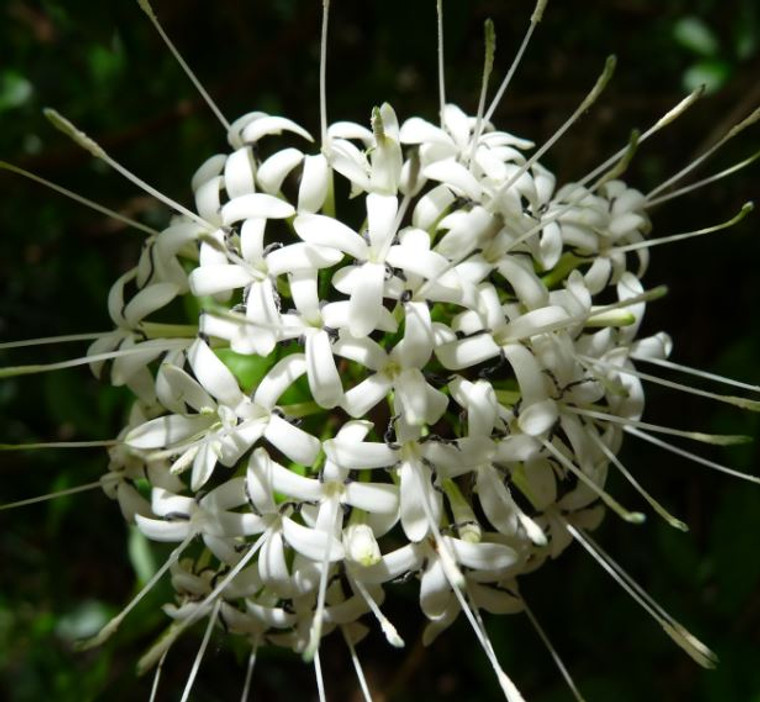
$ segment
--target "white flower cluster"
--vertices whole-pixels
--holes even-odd
[[[429,642],[464,610],[504,613],[523,609],[516,578],[558,555],[572,539],[568,525],[593,529],[602,517],[600,498],[634,520],[603,491],[608,467],[621,446],[621,420],[639,420],[645,397],[638,378],[624,372],[636,357],[667,355],[666,337],[635,339],[647,297],[640,282],[647,258],[618,249],[641,240],[650,228],[642,195],[618,180],[601,178],[594,187],[571,183],[557,190],[553,174],[524,154],[533,145],[447,104],[441,128],[416,117],[400,124],[387,104],[372,115],[371,130],[345,121],[329,126],[326,147],[311,156],[292,146],[268,152],[276,134],[312,141],[303,128],[284,118],[252,112],[233,123],[227,136],[233,153],[211,157],[192,178],[198,217],[181,216],[145,246],[139,264],[114,285],[109,306],[118,331],[93,345],[92,356],[123,348],[110,369],[112,383],[129,385],[139,397],[123,444],[113,449],[107,489],[147,538],[181,544],[170,564],[178,603],[166,609],[179,631],[199,618],[218,613],[229,631],[312,655],[321,636],[340,626],[355,641],[367,631],[357,620],[373,613],[393,645],[402,641],[378,607],[397,578],[419,580],[420,606],[429,621],[424,640]],[[200,311],[197,338],[162,336],[174,326],[149,320],[180,308]],[[150,663],[174,640],[170,635],[147,656]],[[132,485],[148,476],[150,501]],[[335,214],[337,208],[360,223],[350,226]],[[206,548],[184,553],[195,536]]]

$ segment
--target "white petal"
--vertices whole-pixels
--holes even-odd
[[[448,134],[439,127],[418,117],[413,117],[406,120],[401,127],[399,136],[401,143],[410,144],[419,144],[425,142],[437,142],[450,143],[451,139]]]
[[[282,532],[278,530],[271,533],[262,546],[258,561],[259,573],[264,584],[274,592],[282,596],[287,596],[292,592],[291,577],[286,561]]]
[[[289,497],[307,501],[317,501],[323,496],[324,490],[323,484],[317,479],[305,477],[294,472],[277,463],[272,461],[271,464],[271,477],[272,481],[271,485],[273,489]]]
[[[282,184],[286,177],[300,164],[305,155],[299,150],[291,147],[276,152],[262,163],[258,170],[257,179],[263,191],[276,195],[281,189]]]
[[[345,393],[341,405],[350,416],[358,418],[364,416],[387,396],[393,385],[392,381],[386,374],[376,373],[365,379]]]
[[[204,183],[220,174],[225,166],[228,156],[224,154],[217,154],[210,157],[197,169],[192,178],[191,183],[192,190],[195,191]]]
[[[436,162],[425,167],[422,171],[422,175],[427,178],[444,183],[448,187],[460,192],[466,196],[474,200],[478,200],[481,195],[481,189],[480,185],[475,177],[467,168],[452,158]]]
[[[325,441],[324,448],[326,455],[339,466],[352,470],[379,468],[394,465],[397,460],[397,452],[383,443],[375,442],[359,442],[338,436],[336,438]]]
[[[244,147],[235,151],[227,158],[224,169],[224,186],[229,198],[233,199],[256,191],[255,181],[256,169],[256,162],[250,147]]]
[[[446,541],[453,552],[456,560],[459,564],[475,570],[492,571],[502,570],[510,567],[518,561],[518,554],[514,549],[503,544],[482,542],[474,543],[448,537]]]
[[[243,223],[241,227],[240,237],[241,243],[241,251],[244,259],[248,262],[256,264],[262,259],[264,248],[264,239],[267,220],[264,218],[248,218]]]
[[[326,158],[321,154],[305,156],[301,182],[298,193],[298,201],[297,208],[299,212],[305,212],[314,213],[321,209],[327,197],[329,186],[329,170]]]
[[[368,233],[372,250],[375,255],[382,251],[386,250],[390,243],[389,239],[395,235],[394,223],[398,209],[398,201],[396,195],[383,195],[371,192],[366,199],[368,226]]]
[[[249,218],[283,219],[292,216],[295,212],[294,208],[287,202],[272,195],[261,193],[254,193],[241,196],[234,199],[224,205],[221,212],[223,224],[230,225]]]
[[[349,329],[352,335],[359,337],[366,336],[374,330],[380,317],[383,306],[383,289],[385,273],[385,266],[380,263],[366,263],[360,267],[358,283],[351,293],[349,309]]]
[[[237,380],[227,367],[202,339],[197,339],[188,351],[188,360],[197,379],[204,388],[221,403],[231,408],[235,408],[244,397]]]
[[[137,527],[142,534],[150,540],[162,542],[181,542],[191,533],[192,529],[189,521],[181,520],[173,521],[159,520],[145,517],[139,514],[135,514],[135,520]]]
[[[420,585],[420,607],[427,618],[439,618],[446,610],[453,596],[449,582],[439,559],[434,559],[422,574]]]
[[[340,378],[333,355],[329,336],[323,329],[306,335],[305,353],[306,357],[308,382],[314,399],[322,408],[331,408],[339,404],[343,396],[343,390]]]
[[[386,363],[388,359],[387,353],[378,343],[368,338],[355,338],[343,335],[332,346],[333,354],[352,360],[371,370],[376,371],[380,370]]]
[[[199,413],[204,408],[215,409],[216,404],[210,396],[195,379],[183,370],[168,363],[163,363],[159,368],[156,378],[156,391],[160,401],[167,408],[179,414],[186,414],[186,404]]]
[[[174,283],[156,283],[142,289],[133,297],[123,310],[123,316],[129,326],[134,326],[155,311],[162,308],[174,299],[179,292],[179,288]]]
[[[190,288],[194,296],[205,296],[233,290],[243,288],[251,282],[251,274],[242,267],[236,264],[217,264],[198,267],[193,270],[189,277]]]
[[[442,344],[435,349],[435,353],[442,365],[448,369],[457,370],[469,367],[498,356],[502,352],[489,333],[484,333],[475,336]]]
[[[398,488],[391,484],[369,483],[353,481],[345,485],[344,502],[367,512],[394,513],[398,510],[399,502]]]
[[[404,368],[422,368],[427,364],[433,349],[434,341],[429,307],[426,302],[409,302],[404,305],[404,316],[405,326],[403,339],[394,350],[393,355],[397,357]]]
[[[344,550],[342,544],[334,537],[322,531],[302,526],[288,518],[283,518],[282,522],[284,535],[290,545],[297,551],[312,560],[319,562],[326,556],[329,562],[340,560],[344,557]]]
[[[191,491],[196,492],[206,484],[212,475],[219,458],[214,445],[214,440],[209,437],[201,446],[194,459],[191,476]]]
[[[335,249],[323,246],[317,246],[301,242],[297,242],[275,250],[267,255],[267,265],[270,275],[277,276],[289,272],[306,269],[319,269],[332,266],[339,262],[343,257],[342,253]]]
[[[310,466],[315,461],[321,446],[319,440],[273,413],[264,434],[265,438],[290,459],[305,466]]]
[[[254,396],[254,402],[270,411],[276,404],[282,394],[300,377],[308,371],[304,354],[291,354],[280,360],[259,383]]]
[[[203,219],[215,225],[221,224],[221,219],[219,213],[221,205],[221,189],[224,183],[223,176],[216,176],[202,183],[194,192],[196,209],[201,217]]]
[[[293,223],[294,228],[303,241],[313,244],[331,247],[347,253],[357,259],[363,260],[367,258],[368,248],[363,239],[345,224],[329,216],[312,214],[301,214],[296,217]]]
[[[260,116],[249,122],[249,124],[242,129],[241,134],[243,141],[248,143],[252,143],[257,141],[266,135],[278,135],[285,131],[289,131],[298,134],[308,141],[313,142],[313,139],[307,131],[291,120],[280,116],[271,116],[258,113]]]
[[[151,420],[137,427],[128,433],[125,439],[125,444],[138,449],[152,449],[173,446],[208,429],[216,420],[216,416],[196,415],[189,417],[174,414]]]

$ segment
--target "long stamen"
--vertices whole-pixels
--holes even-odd
[[[578,702],[585,702],[584,699],[573,680],[568,670],[543,628],[538,621],[530,608],[524,598],[522,598],[524,610],[529,620],[542,642],[549,652],[554,662],[571,691]]]
[[[412,472],[418,484],[418,488],[422,497],[421,503],[434,537],[443,572],[451,588],[472,628],[496,675],[506,699],[510,702],[524,702],[524,699],[501,666],[489,639],[481,620],[479,622],[463,595],[463,590],[466,586],[466,581],[458,566],[454,557],[450,550],[447,542],[443,539],[428,501],[423,478],[416,463],[412,461]]]
[[[0,350],[4,350],[34,346],[48,345],[52,344],[94,340],[106,336],[111,331],[99,333],[89,333],[65,335],[54,337],[42,337],[34,339],[13,341],[0,343]]]
[[[646,197],[649,200],[653,199],[656,195],[680,180],[697,167],[719,149],[727,142],[760,119],[760,108],[756,108],[750,115],[730,129],[718,142],[699,157],[693,160],[690,164],[670,178],[665,181],[648,193]]]
[[[444,55],[443,7],[443,0],[437,0],[437,21],[438,71],[440,114],[441,127],[444,125],[444,115],[446,103],[445,78]]]
[[[69,368],[132,355],[151,353],[151,348],[146,349],[142,345],[140,346],[92,355],[55,363],[18,366],[0,368],[0,378],[15,377],[30,374],[48,372]],[[161,345],[161,350],[169,350],[186,346],[186,341],[177,341],[175,342],[167,342]]]
[[[633,357],[638,361],[642,361],[695,376],[754,392],[760,392],[760,386],[742,382],[723,376],[696,369],[664,359],[652,358],[643,356],[639,357],[634,354]]]
[[[507,73],[491,103],[484,117],[484,121],[489,121],[497,108],[519,65],[536,27],[541,20],[548,0],[538,0],[530,19],[530,24],[516,55]]]
[[[138,4],[143,11],[148,17],[160,36],[188,77],[192,82],[198,91],[220,122],[228,132],[230,128],[230,124],[223,115],[218,107],[190,68],[164,30],[153,10],[148,0],[138,0]]]
[[[581,469],[576,466],[561,452],[551,443],[546,440],[541,440],[544,446],[557,460],[590,489],[609,507],[624,520],[630,523],[640,524],[644,522],[646,518],[643,513],[630,511],[624,507],[607,492],[595,482]]]
[[[123,620],[142,599],[159,581],[168,570],[177,562],[184,551],[196,535],[193,531],[172,551],[164,563],[144,586],[118,615],[112,619],[94,636],[80,643],[79,648],[84,650],[99,646],[114,634]]]
[[[704,94],[704,86],[701,86],[681,100],[681,101],[664,115],[653,125],[638,137],[638,144],[640,145],[653,135],[678,118],[698,100]],[[629,148],[628,145],[614,154],[579,181],[577,185],[584,186],[606,170],[615,164],[615,162],[624,157]]]
[[[0,168],[19,175],[38,183],[108,217],[120,222],[130,227],[141,231],[150,235],[158,235],[158,231],[150,227],[99,204],[74,192],[14,165],[0,160]]]
[[[566,405],[564,409],[573,413],[604,421],[607,421],[623,425],[626,430],[630,428],[637,428],[664,434],[673,435],[708,444],[724,446],[748,443],[752,438],[745,435],[712,434],[682,430],[648,423],[620,416],[583,408]]]
[[[506,191],[546,153],[599,97],[614,73],[616,62],[616,56],[609,56],[606,62],[604,70],[591,90],[566,122],[548,139],[544,145],[540,148],[503,184],[499,187],[492,200],[497,200],[500,194]]]
[[[665,379],[642,372],[634,368],[605,362],[594,358],[583,356],[577,356],[582,363],[588,367],[596,366],[634,377],[666,387],[728,404],[752,411],[760,411],[760,401],[752,400],[746,398],[710,392],[697,388]]]
[[[241,702],[248,702],[254,668],[256,660],[259,642],[257,637],[253,643],[251,653],[249,657],[246,669],[246,673],[243,691],[241,697]]]
[[[49,442],[18,444],[0,444],[0,451],[17,451],[49,449],[73,448],[71,449],[112,447],[123,443],[118,440],[101,440],[97,441],[82,441],[60,442]]]
[[[101,487],[101,481],[95,482],[71,488],[61,490],[43,495],[14,502],[0,505],[0,511],[3,511],[51,500],[68,495],[75,494],[91,490],[96,488]]]
[[[311,628],[309,642],[303,654],[304,660],[308,662],[315,654],[320,645],[323,625],[328,572],[330,568],[330,558],[331,546],[330,539],[334,533],[338,514],[339,504],[337,496],[333,496],[330,500],[327,523],[329,527],[327,534],[328,539],[326,545],[321,564],[320,579],[317,604]]]
[[[488,85],[493,68],[496,40],[493,21],[490,18],[486,20],[484,28],[485,42],[485,54],[481,88],[470,156],[471,164],[475,159],[476,153],[484,122],[483,116]]]
[[[404,647],[405,643],[398,633],[395,627],[382,612],[377,604],[363,583],[357,578],[352,577],[350,580],[351,585],[365,601],[372,613],[377,619],[388,642],[395,647],[400,648]]]
[[[355,646],[352,641],[350,635],[346,626],[342,626],[341,631],[350,653],[355,672],[357,676],[362,694],[365,702],[372,702],[372,698],[364,672],[357,654]]]
[[[647,502],[657,514],[663,518],[669,525],[681,531],[686,532],[689,530],[688,525],[675,517],[663,507],[663,505],[658,501],[647,491],[643,487],[630,472],[626,468],[618,458],[598,436],[595,432],[588,432],[592,439],[609,460]]]
[[[328,134],[326,84],[327,44],[330,0],[323,0],[323,11],[320,48],[320,115],[322,149],[327,151],[329,138]]]
[[[169,198],[133,174],[107,154],[104,149],[82,131],[78,129],[67,119],[55,110],[47,108],[43,111],[47,118],[54,126],[80,146],[89,152],[96,158],[102,160],[116,170],[123,176],[143,190],[176,211],[193,220],[206,230],[212,231],[217,228],[207,222],[195,213]]]
[[[696,237],[730,228],[745,218],[754,208],[754,203],[749,201],[742,206],[738,214],[729,220],[719,224],[689,232],[673,235],[656,239],[646,240],[633,243],[627,245],[611,247],[610,252],[622,253],[674,242]]]
[[[317,648],[314,653],[313,662],[314,667],[319,699],[319,702],[327,702],[325,692],[324,681],[319,653],[319,648]]]
[[[674,619],[659,605],[597,544],[584,532],[576,528],[565,519],[560,517],[568,531],[584,548],[633,598],[640,605],[660,624],[668,635],[687,653],[700,665],[706,668],[714,668],[717,661],[716,655]]]
[[[160,678],[162,672],[163,666],[165,659],[168,654],[169,648],[163,654],[160,659],[156,668],[153,680],[149,702],[155,702],[157,695]]]
[[[699,455],[676,446],[658,438],[629,426],[624,428],[626,432],[645,440],[673,453],[715,470],[753,483],[760,484],[760,477],[747,474],[741,472],[713,461],[706,459]]]
[[[760,157],[760,150],[749,157],[718,173],[703,179],[695,183],[676,190],[660,197],[648,200],[646,207],[651,207],[681,196],[694,191],[730,175],[750,165]]]
[[[184,690],[180,702],[187,702],[207,647],[218,615],[222,600],[220,598],[215,604],[209,619],[202,642],[195,659]]]

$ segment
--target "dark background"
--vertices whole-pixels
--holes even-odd
[[[722,662],[716,671],[701,671],[578,547],[521,582],[522,590],[590,702],[638,700],[760,702],[760,566],[759,547],[760,487],[736,481],[629,440],[623,458],[645,485],[692,528],[690,534],[677,533],[652,515],[638,528],[608,516],[596,536],[660,603],[716,651]],[[563,181],[578,179],[627,141],[631,127],[646,127],[706,76],[712,93],[673,126],[643,146],[626,178],[645,192],[684,165],[760,102],[760,13],[754,0],[554,0],[494,121],[498,127],[541,143],[565,120],[593,84],[608,53],[618,54],[618,75],[595,107],[542,159]],[[166,221],[166,210],[53,130],[40,113],[43,106],[54,106],[103,144],[112,155],[165,193],[188,204],[189,177],[207,156],[226,147],[223,132],[134,2],[0,0],[0,157],[156,226]],[[136,588],[136,574],[151,558],[127,547],[127,531],[116,506],[98,491],[0,514],[0,700],[147,700],[151,680],[135,678],[134,663],[166,620],[159,608],[170,592],[160,587],[136,610],[111,642],[97,652],[75,653],[72,643],[92,622],[116,612]],[[105,298],[111,282],[135,261],[142,236],[19,177],[0,172],[0,340],[109,329]],[[318,134],[319,2],[292,0],[261,2],[156,0],[156,12],[228,119],[254,109],[287,115]],[[670,295],[649,307],[647,331],[669,330],[676,341],[674,360],[760,384],[758,218],[755,214],[730,231],[654,250],[647,283],[669,285]],[[371,107],[390,100],[401,119],[414,114],[437,120],[434,0],[334,1],[329,51],[329,118],[368,122]],[[501,695],[471,631],[462,620],[426,651],[417,642],[421,621],[412,588],[385,607],[407,641],[405,652],[390,650],[376,632],[359,648],[371,685],[388,700],[498,700]],[[0,442],[112,438],[124,420],[126,397],[77,370],[0,381]],[[495,85],[508,68],[533,10],[531,1],[446,1],[447,98],[474,113],[480,82],[483,20],[492,16],[498,33]],[[0,503],[96,480],[106,463],[102,450],[5,453],[0,459]],[[487,620],[501,662],[530,702],[573,699],[524,616]],[[758,165],[654,212],[654,237],[694,229],[727,219],[760,190]],[[758,434],[757,416],[650,386],[647,418],[683,428]],[[291,654],[263,652],[254,675],[255,700],[317,699],[312,671]],[[244,651],[216,634],[201,669],[193,700],[237,700],[242,689]],[[346,647],[333,635],[321,649],[330,699],[359,699]],[[178,700],[201,634],[181,640],[168,657],[159,700]],[[760,149],[758,125],[728,145],[696,178],[720,170]],[[84,351],[77,345],[0,352],[1,365],[60,360]],[[758,448],[710,452],[697,445],[703,454],[749,471],[757,469]],[[646,509],[629,487],[612,475],[611,490],[630,507]]]

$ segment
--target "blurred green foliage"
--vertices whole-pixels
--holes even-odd
[[[675,532],[652,516],[642,528],[607,519],[597,537],[657,600],[716,650],[722,662],[716,671],[700,671],[578,548],[522,581],[522,590],[590,702],[640,700],[715,702],[760,702],[760,550],[757,538],[760,490],[629,441],[623,460],[664,503],[692,526],[688,535]],[[208,155],[226,147],[222,131],[134,3],[79,0],[3,0],[0,4],[0,157],[156,226],[168,219],[164,209],[62,138],[41,117],[42,106],[54,106],[101,142],[117,158],[172,197],[187,202],[191,173]],[[618,75],[604,97],[545,159],[562,180],[579,177],[627,140],[631,128],[649,125],[696,83],[706,82],[714,93],[638,154],[628,177],[645,192],[686,163],[760,102],[760,12],[755,0],[569,0],[552,2],[496,119],[499,126],[540,143],[558,127],[592,84],[608,52],[619,54]],[[78,654],[73,641],[116,612],[167,553],[131,539],[116,506],[97,491],[0,514],[0,698],[14,702],[147,699],[150,681],[134,678],[133,663],[166,621],[159,606],[171,596],[166,585],[156,588],[103,649]],[[4,340],[109,329],[105,300],[109,284],[135,260],[141,236],[20,178],[0,172],[0,337]],[[229,117],[254,109],[283,113],[317,131],[319,4],[316,0],[279,0],[263,3],[155,0],[156,11],[200,78]],[[651,308],[649,329],[673,332],[677,360],[760,384],[759,245],[756,215],[731,231],[655,251],[647,281],[670,285],[671,295]],[[435,119],[437,98],[433,1],[334,2],[330,41],[329,117],[367,122],[372,107],[389,99],[402,119],[414,113]],[[405,652],[390,651],[376,632],[360,650],[371,683],[390,700],[499,700],[492,674],[463,621],[426,651],[414,643],[420,623],[410,589],[386,607],[409,643]],[[112,438],[124,420],[128,398],[79,369],[0,382],[1,442]],[[532,0],[446,1],[447,97],[474,111],[480,82],[483,19],[492,17],[497,27],[496,83],[506,71],[532,11]],[[97,480],[105,465],[104,452],[96,450],[2,454],[0,503]],[[524,617],[489,619],[489,628],[503,664],[531,702],[570,700],[569,692]],[[757,167],[655,212],[655,236],[723,221],[760,190]],[[682,427],[760,435],[757,418],[651,387],[649,418]],[[244,650],[217,635],[203,663],[193,700],[236,700],[242,690]],[[290,654],[263,652],[254,677],[258,700],[316,697],[311,670]],[[357,687],[341,642],[327,641],[322,662],[332,699],[350,699]],[[166,662],[160,699],[178,698],[199,641],[191,635],[175,646]],[[77,344],[1,353],[0,364],[58,360],[83,351]],[[726,147],[706,174],[729,165],[760,148],[757,127]],[[743,470],[757,470],[758,449],[754,446],[709,455]],[[630,488],[613,478],[613,489],[625,504],[639,505]]]

